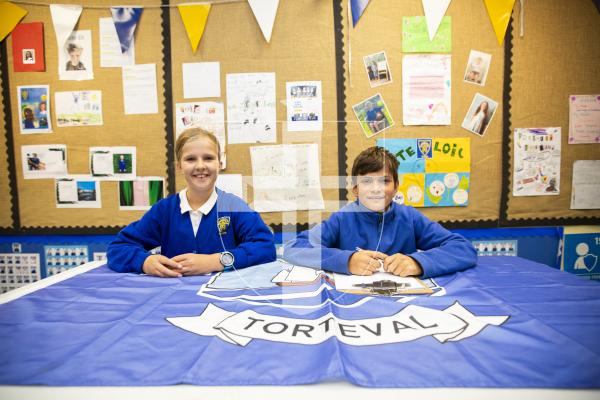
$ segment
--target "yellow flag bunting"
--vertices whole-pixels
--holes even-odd
[[[489,16],[499,44],[501,45],[505,37],[506,31],[512,12],[515,0],[484,0]]]
[[[26,10],[13,4],[9,2],[0,2],[0,41],[2,41],[16,26],[23,17],[27,14]]]
[[[208,16],[211,7],[211,3],[198,3],[196,4],[189,4],[179,5],[178,8],[190,42],[194,54],[195,53],[203,34]]]

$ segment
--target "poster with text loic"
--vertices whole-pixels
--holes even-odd
[[[408,139],[379,139],[376,144],[385,148],[397,157],[399,164],[399,185],[397,194],[394,199],[397,203],[418,207],[463,206],[468,206],[470,179],[470,138],[412,138]]]

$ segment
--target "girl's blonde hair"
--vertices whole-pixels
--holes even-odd
[[[212,141],[215,145],[217,149],[217,157],[220,162],[220,145],[216,137],[213,133],[198,127],[192,127],[184,130],[179,136],[176,141],[175,147],[176,159],[179,162],[182,156],[182,150],[184,146],[188,141],[198,139],[196,138],[205,137]]]

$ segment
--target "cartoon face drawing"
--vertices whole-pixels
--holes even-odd
[[[407,194],[408,202],[413,203],[418,203],[421,199],[423,195],[423,193],[420,187],[413,185],[414,186],[410,186],[407,190]]]
[[[453,194],[452,196],[454,203],[458,205],[462,205],[466,203],[468,200],[468,193],[466,190],[462,189],[457,189]]]
[[[445,190],[445,186],[443,182],[438,180],[436,180],[431,183],[429,187],[429,191],[433,196],[438,197],[442,196],[444,194]]]
[[[404,204],[405,200],[404,195],[401,191],[397,192],[393,199],[393,201],[397,203],[398,204]]]
[[[457,174],[455,173],[449,173],[444,176],[444,185],[451,189],[456,187],[457,186],[459,182],[459,178]]]

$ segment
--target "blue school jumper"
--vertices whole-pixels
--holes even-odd
[[[348,260],[357,247],[366,250],[377,250],[389,256],[399,252],[415,259],[423,269],[423,279],[466,269],[475,265],[477,261],[477,252],[471,243],[460,235],[452,233],[437,223],[430,220],[412,207],[397,204],[393,202],[385,213],[378,213],[369,210],[356,201],[345,206],[330,216],[327,220],[311,229],[300,233],[296,239],[285,244],[283,258],[293,264],[323,269],[339,273],[349,274],[348,267]]]
[[[109,244],[107,255],[109,267],[118,272],[134,272],[141,273],[144,261],[150,255],[149,251],[160,246],[162,255],[170,258],[185,253],[210,254],[230,251],[235,257],[234,268],[242,268],[263,263],[274,261],[276,256],[273,234],[262,220],[259,214],[254,211],[240,198],[216,188],[218,197],[216,203],[207,215],[203,215],[197,235],[194,234],[189,212],[181,213],[179,194],[174,194],[158,202],[138,221],[132,223],[121,231],[113,242]]]

